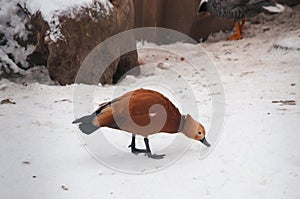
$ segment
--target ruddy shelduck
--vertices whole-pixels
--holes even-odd
[[[132,133],[132,140],[129,146],[133,154],[145,153],[149,158],[160,159],[164,157],[164,155],[160,155],[152,154],[150,149],[148,137],[150,135],[162,132],[171,134],[181,132],[187,137],[201,142],[208,147],[211,147],[205,137],[206,133],[204,126],[199,122],[193,119],[190,114],[182,115],[173,103],[167,98],[158,92],[146,89],[139,89],[127,93],[111,101],[100,104],[98,109],[90,115],[77,119],[72,123],[79,123],[79,129],[86,134],[91,134],[101,127],[109,127],[115,129],[123,130]],[[139,149],[135,147],[135,135],[140,135],[144,137],[146,149]]]

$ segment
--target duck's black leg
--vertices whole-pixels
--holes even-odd
[[[145,146],[146,144],[146,149],[137,149],[135,146],[135,134],[132,134],[132,139],[131,143],[128,147],[132,148],[131,149],[131,152],[137,155],[137,154],[144,153],[150,158],[156,159],[160,159],[164,158],[165,154],[161,155],[152,154],[150,149],[149,142],[148,138],[144,138]]]
[[[135,134],[132,134],[132,139],[131,143],[128,147],[132,148],[131,149],[131,152],[137,155],[137,154],[142,153],[147,153],[147,150],[145,149],[137,149],[135,146]]]
[[[146,147],[146,153],[149,158],[157,159],[161,159],[164,158],[165,154],[160,155],[154,154],[152,154],[150,149],[149,142],[148,138],[144,138],[144,140]]]

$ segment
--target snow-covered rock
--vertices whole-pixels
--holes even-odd
[[[134,27],[134,13],[132,0],[118,0],[113,1],[112,8],[107,12],[105,5],[103,5],[102,1],[95,1],[87,6],[81,6],[80,10],[77,7],[58,13],[57,16],[50,24],[55,24],[58,22],[57,26],[59,29],[57,40],[49,43],[49,48],[50,54],[48,60],[48,67],[51,79],[58,81],[61,84],[67,84],[74,83],[76,76],[81,64],[90,52],[101,42],[114,35]],[[137,61],[137,52],[133,51],[117,59],[107,68],[101,77],[100,82],[103,84],[107,83],[109,84],[117,80],[125,73],[132,68],[138,65]],[[118,44],[114,46],[109,46],[105,53],[109,54],[117,51],[125,45],[125,44]],[[126,45],[136,46],[136,43],[133,37],[129,40],[127,40]],[[99,79],[98,74],[88,74],[91,79]],[[106,67],[99,63],[99,67]],[[88,79],[86,83],[92,83]]]
[[[57,1],[19,0],[2,0],[0,4],[0,75],[5,76],[16,73],[25,74],[25,70],[31,67],[39,65],[46,65],[49,70],[50,77],[61,84],[66,84],[73,83],[80,65],[92,49],[104,40],[113,35],[134,27],[134,13],[132,0],[123,1],[119,0],[110,1],[106,0],[85,0],[79,1],[75,0]],[[137,65],[137,52],[132,52],[123,56],[110,65],[107,70],[103,75],[101,81],[103,83],[111,83],[119,78],[132,67]],[[134,38],[127,42],[135,45]]]
[[[28,69],[29,65],[26,59],[29,54],[33,52],[34,46],[27,42],[29,33],[28,28],[26,25],[29,21],[28,15],[18,6],[16,2],[12,2],[9,0],[2,0],[0,3],[0,74],[1,76],[5,75],[6,76],[17,73],[20,74],[24,74],[24,69]]]

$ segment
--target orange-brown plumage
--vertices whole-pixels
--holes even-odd
[[[153,105],[159,105],[163,106],[167,114],[166,122],[160,131],[170,133],[178,133],[179,127],[181,120],[181,115],[178,109],[165,97],[161,94],[157,92],[151,90],[141,89],[137,89],[139,90],[132,91],[120,97],[115,99],[110,106],[108,106],[101,110],[100,114],[97,115],[97,121],[100,126],[105,126],[117,129],[122,129],[122,126],[125,126],[129,119],[130,118],[139,126],[143,127],[148,125],[151,121],[151,114],[155,117],[160,117],[162,114],[160,110],[153,110],[151,113],[150,109]],[[134,128],[127,127],[130,132],[141,135],[145,137],[148,136],[143,132],[135,132]],[[153,134],[158,132],[149,132]]]
[[[80,123],[79,126],[80,130],[84,133],[89,134],[101,127],[107,127],[124,130],[133,134],[142,135],[146,140],[149,134],[150,135],[161,132],[172,133],[182,132],[189,138],[200,140],[205,140],[205,144],[209,146],[205,139],[205,130],[203,126],[189,115],[183,116],[171,101],[158,92],[146,89],[139,89],[127,93],[109,102],[102,103],[96,111],[91,115],[83,117],[74,121],[73,123]],[[135,147],[134,139],[130,147]],[[147,149],[149,148],[146,143]]]

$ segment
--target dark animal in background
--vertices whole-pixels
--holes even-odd
[[[231,19],[235,21],[235,25],[236,33],[227,40],[238,40],[243,38],[242,33],[246,18],[250,18],[255,16],[265,10],[275,13],[283,12],[284,8],[282,5],[278,4],[273,0],[201,0],[200,6],[199,8],[199,12],[207,11],[213,15],[222,18]]]

